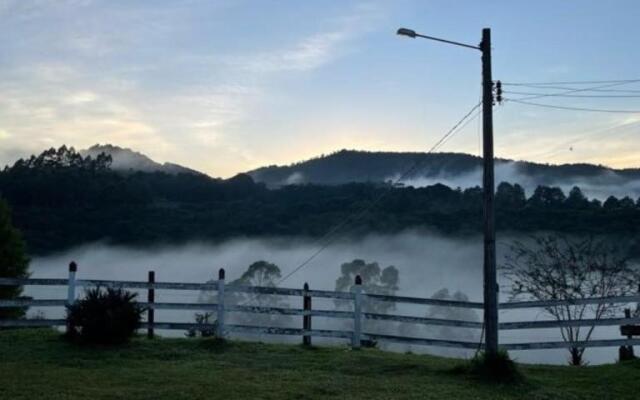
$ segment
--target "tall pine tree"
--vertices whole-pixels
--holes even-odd
[[[26,254],[25,244],[18,230],[14,228],[11,222],[10,211],[9,207],[5,201],[0,198],[0,277],[19,278],[26,278],[29,276],[28,269],[29,260]],[[16,298],[22,294],[22,286],[0,286],[0,299],[11,299]],[[0,308],[0,319],[19,318],[25,315],[26,308]]]

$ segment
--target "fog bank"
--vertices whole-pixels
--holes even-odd
[[[495,167],[495,181],[497,186],[500,182],[519,183],[525,190],[526,196],[530,197],[538,185],[553,186],[560,187],[567,196],[573,186],[578,186],[587,197],[603,201],[610,196],[621,198],[628,196],[635,200],[640,197],[640,180],[630,180],[612,171],[589,177],[579,177],[562,179],[551,177],[543,177],[528,175],[520,172],[516,163],[512,162],[498,163]],[[406,186],[422,187],[440,183],[453,188],[459,187],[463,189],[482,185],[482,169],[478,168],[472,172],[461,174],[443,174],[402,180]],[[394,182],[397,176],[388,178]]]
[[[64,278],[67,274],[67,265],[72,259],[78,263],[77,279],[146,280],[148,270],[155,270],[157,281],[202,282],[216,278],[218,269],[222,267],[226,269],[228,282],[238,278],[253,261],[264,260],[277,264],[281,269],[283,276],[294,269],[319,247],[313,240],[284,238],[259,239],[234,239],[220,244],[194,243],[178,246],[137,249],[99,244],[84,246],[62,253],[33,259],[31,265],[33,278]],[[312,289],[334,290],[341,264],[358,258],[370,262],[378,262],[381,268],[393,265],[399,270],[399,295],[421,297],[430,297],[439,290],[446,289],[451,293],[461,292],[472,301],[482,301],[482,238],[478,236],[463,239],[446,237],[424,232],[409,231],[395,235],[370,235],[357,240],[337,240],[304,268],[279,286],[300,289],[306,281]],[[513,351],[514,356],[521,362],[566,363],[567,353],[563,350]],[[503,342],[520,342],[532,340],[560,340],[559,329],[501,332]],[[414,336],[451,338],[451,331],[417,326],[388,326],[379,328]],[[199,292],[157,290],[156,301],[194,302],[198,300]],[[587,349],[586,358],[590,363],[613,362],[617,356],[617,348]],[[25,294],[41,298],[65,298],[66,288],[28,287]],[[529,320],[546,318],[540,310],[501,312],[501,320]],[[193,311],[159,311],[155,320],[193,322]],[[459,352],[415,346],[392,346],[399,351],[428,352],[466,357],[474,352]],[[427,307],[398,305],[395,314],[425,316],[434,312]],[[617,327],[596,329],[595,338],[618,338]],[[508,238],[499,236],[498,261],[503,258]],[[314,298],[314,307],[331,309],[335,306],[332,302]],[[477,330],[464,330],[465,340],[478,341],[480,332]],[[331,323],[319,318],[314,320],[314,329],[346,322]],[[62,311],[42,308],[47,317],[62,316]],[[301,298],[285,299],[293,307],[301,307]],[[502,281],[502,302],[507,300],[508,285]],[[300,326],[299,317],[292,318],[294,326]],[[291,338],[297,342],[301,338]]]

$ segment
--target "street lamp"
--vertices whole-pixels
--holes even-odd
[[[418,37],[482,51],[483,123],[483,209],[484,255],[483,273],[484,279],[484,316],[486,351],[490,356],[498,353],[498,290],[496,266],[495,221],[494,190],[495,186],[494,177],[493,132],[493,87],[491,65],[491,33],[489,27],[482,30],[482,40],[478,46],[452,41],[420,34],[411,29],[401,28],[397,30],[398,35],[414,38]]]

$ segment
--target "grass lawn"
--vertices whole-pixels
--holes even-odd
[[[289,399],[599,399],[640,399],[640,362],[636,361],[613,365],[588,367],[522,366],[527,382],[515,385],[497,385],[481,382],[457,368],[463,361],[422,355],[394,354],[372,349],[352,351],[345,347],[304,349],[300,346],[234,342],[222,343],[205,339],[136,339],[130,345],[114,348],[73,346],[64,342],[56,332],[43,329],[0,331],[0,399]]]

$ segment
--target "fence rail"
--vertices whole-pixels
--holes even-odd
[[[147,301],[137,303],[146,310],[147,321],[140,325],[152,338],[155,329],[170,330],[213,329],[221,337],[233,333],[252,335],[274,335],[303,336],[303,344],[311,344],[311,337],[321,337],[349,339],[355,349],[364,341],[372,341],[470,349],[478,349],[483,347],[482,343],[464,341],[372,333],[362,331],[362,320],[398,322],[430,326],[445,326],[457,328],[482,329],[482,322],[461,320],[375,313],[363,311],[363,302],[367,300],[439,307],[450,307],[472,309],[483,309],[483,303],[364,293],[359,275],[351,292],[343,292],[320,290],[310,290],[307,284],[301,289],[235,285],[225,284],[225,274],[223,268],[219,272],[218,280],[201,283],[167,282],[155,282],[155,272],[150,271],[147,281],[127,281],[76,279],[77,265],[71,262],[67,279],[19,278],[0,278],[0,286],[67,286],[67,299],[42,299],[22,298],[0,301],[0,308],[59,307],[71,304],[76,299],[76,287],[103,287],[147,290]],[[591,326],[620,326],[640,323],[640,317],[633,317],[627,312],[625,318],[617,318],[501,322],[498,328],[503,331]],[[507,350],[551,349],[573,347],[640,346],[640,340],[629,336],[625,339],[594,340],[573,342],[559,341],[516,343],[506,343],[501,346]],[[503,310],[596,304],[626,304],[640,302],[640,295],[602,298],[588,298],[575,300],[525,301],[500,303],[499,308]],[[301,316],[303,321],[301,329],[268,326],[225,324],[228,313],[241,313],[292,316]],[[303,297],[303,308],[277,307],[243,304],[225,304],[225,294],[230,292],[247,294]],[[217,292],[216,303],[168,302],[155,302],[155,290],[171,290],[210,291]],[[215,313],[217,322],[208,324],[165,321],[155,321],[155,310],[194,310]],[[14,320],[0,319],[0,327],[53,327],[66,325],[65,319],[24,319]],[[353,330],[312,329],[312,317],[353,320]],[[311,309],[313,297],[346,301],[351,303],[353,311]]]

